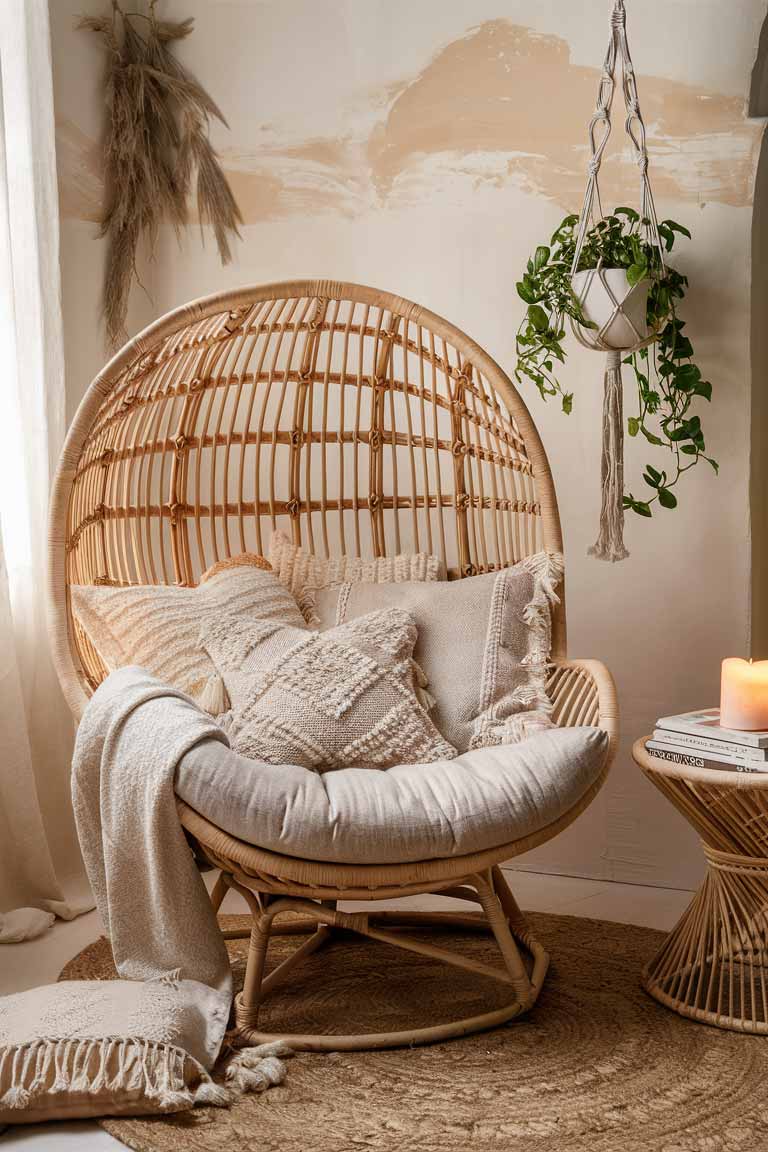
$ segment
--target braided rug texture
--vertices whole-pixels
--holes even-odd
[[[663,934],[648,929],[564,916],[533,914],[530,925],[554,957],[543,992],[531,1014],[493,1032],[413,1050],[328,1054],[299,1054],[289,1063],[286,1083],[261,1096],[245,1096],[229,1110],[201,1109],[169,1117],[105,1119],[101,1127],[138,1152],[506,1152],[739,1152],[768,1149],[768,1041],[688,1022],[655,1003],[639,987],[639,970],[659,946]],[[265,1004],[262,1028],[304,1031],[390,1030],[488,1009],[504,999],[504,986],[390,947],[346,937],[307,960]],[[61,979],[114,978],[109,943],[103,938],[88,947],[64,969]],[[485,936],[465,934],[444,942],[464,954],[496,963],[493,947]],[[230,941],[237,985],[242,981],[247,941]],[[285,956],[302,937],[280,938],[271,949],[272,964]],[[226,927],[243,926],[245,917],[222,917]]]

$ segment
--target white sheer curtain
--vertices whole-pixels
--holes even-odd
[[[1,0],[0,5],[0,375],[0,938],[31,932],[33,917],[7,912],[24,906],[47,910],[68,919],[89,907],[71,813],[69,775],[73,727],[50,660],[46,628],[45,591],[46,524],[49,487],[65,431],[64,365],[60,300],[59,243],[51,59],[47,0]]]

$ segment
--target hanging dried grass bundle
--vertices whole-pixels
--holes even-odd
[[[231,260],[230,235],[239,235],[238,225],[243,220],[208,136],[211,119],[227,124],[222,112],[198,82],[173,55],[172,45],[191,33],[194,20],[160,21],[155,14],[155,0],[150,1],[148,15],[126,12],[113,0],[112,17],[83,17],[77,26],[98,33],[103,39],[110,59],[106,89],[109,116],[105,144],[105,160],[107,191],[101,230],[109,244],[104,294],[104,310],[108,342],[114,347],[124,339],[130,285],[137,275],[136,252],[143,234],[153,249],[161,221],[170,220],[178,231],[188,223],[188,205],[194,182],[200,225],[211,225],[223,264]]]

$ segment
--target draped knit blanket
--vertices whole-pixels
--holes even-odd
[[[232,998],[231,970],[214,911],[175,810],[174,778],[178,761],[199,741],[212,738],[228,743],[224,732],[185,695],[165,685],[141,669],[128,667],[112,673],[94,694],[80,722],[73,761],[72,796],[81,849],[98,908],[110,939],[120,979],[94,987],[64,983],[37,990],[37,1002],[48,1005],[35,1036],[23,1036],[22,996],[0,1000],[0,1074],[11,1072],[11,1086],[0,1104],[12,1109],[34,1108],[33,1096],[56,1073],[59,1092],[71,1078],[76,1089],[101,1088],[108,1067],[112,1089],[134,1088],[138,1068],[149,1110],[174,1110],[198,1103],[226,1105],[237,1092],[262,1089],[284,1077],[281,1045],[265,1045],[237,1052],[226,1068],[227,1088],[213,1083],[209,1074],[222,1049]]]

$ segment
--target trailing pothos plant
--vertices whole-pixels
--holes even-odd
[[[626,420],[629,436],[642,435],[649,444],[667,449],[672,458],[665,469],[647,465],[642,476],[649,490],[644,499],[625,492],[624,508],[650,518],[654,502],[669,510],[678,506],[674,489],[682,475],[704,458],[717,473],[718,463],[707,454],[700,418],[689,410],[698,396],[710,401],[712,388],[695,363],[693,346],[677,313],[678,302],[684,298],[688,285],[687,277],[662,262],[657,248],[647,238],[648,221],[631,208],[619,207],[587,230],[576,272],[600,267],[625,269],[630,287],[648,278],[647,320],[649,331],[659,331],[652,344],[627,355],[623,362],[632,368],[637,387],[637,410]],[[587,328],[596,328],[586,317],[571,285],[571,271],[576,247],[579,216],[569,214],[558,227],[548,244],[537,247],[516,290],[528,307],[517,336],[516,380],[531,379],[544,399],[559,394],[565,414],[572,411],[573,394],[564,390],[557,376],[558,366],[565,363],[564,341],[566,316]],[[665,220],[657,226],[666,251],[671,253],[678,234],[690,238],[689,230],[672,220]]]

